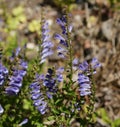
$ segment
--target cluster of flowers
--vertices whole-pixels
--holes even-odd
[[[20,89],[22,86],[23,77],[26,75],[28,66],[27,63],[28,62],[23,61],[25,60],[20,59],[16,62],[17,61],[14,61],[16,57],[18,57],[19,54],[21,49],[19,46],[14,53],[13,51],[12,57],[10,57],[10,61],[13,62],[15,62],[15,66],[13,67],[11,71],[12,71],[12,75],[8,75],[8,69],[1,64],[3,63],[0,63],[0,85],[1,87],[4,83],[5,79],[6,79],[9,86],[8,85],[5,89],[5,93],[8,95],[17,95],[20,90]],[[1,115],[4,111],[3,107],[2,106],[1,104],[0,107],[0,113]],[[7,76],[9,78],[4,78]]]
[[[9,84],[9,85],[5,90],[8,95],[17,95],[20,90],[20,89],[22,86],[23,77],[26,75],[27,66],[28,67],[26,62],[22,60],[21,60],[19,64],[18,66],[17,64],[17,67],[13,69],[13,73],[12,76],[9,77],[9,81],[10,79]]]
[[[60,67],[62,68],[58,68],[56,72],[56,76],[54,78],[53,76],[54,70],[50,68],[49,67],[48,71],[46,75],[41,74],[41,75],[36,74],[35,80],[34,82],[30,84],[30,87],[31,91],[30,89],[31,98],[33,101],[33,103],[34,105],[41,114],[45,114],[47,111],[47,102],[46,102],[43,94],[41,90],[42,87],[44,86],[46,89],[46,95],[48,99],[52,99],[55,94],[57,91],[57,81],[58,83],[63,81],[63,76],[62,74],[64,70],[64,68]]]
[[[45,62],[47,57],[51,56],[53,54],[52,47],[54,46],[52,42],[50,41],[50,37],[48,28],[48,24],[47,21],[43,21],[42,29],[41,40],[40,46],[41,50],[40,55],[41,60],[40,58],[40,64],[44,63]]]
[[[58,56],[61,58],[66,58],[68,51],[69,44],[68,43],[68,32],[71,33],[72,29],[72,25],[69,25],[68,27],[68,31],[66,27],[67,23],[67,17],[65,16],[62,17],[57,19],[57,24],[61,27],[62,31],[62,35],[58,34],[55,35],[55,39],[59,40],[59,44],[57,48]]]
[[[38,74],[38,72],[36,72],[35,80],[30,84],[30,91],[31,99],[33,100],[33,104],[42,115],[46,113],[48,110],[48,105],[45,97],[47,97],[47,99],[52,99],[55,94],[56,96],[58,88],[58,84],[62,82],[63,80],[67,80],[65,79],[63,79],[63,75],[64,69],[65,68],[61,67],[57,69],[54,69],[48,68],[47,74],[43,75],[44,74]],[[89,65],[87,61],[85,61],[81,64],[80,65],[77,59],[75,59],[72,61],[72,65],[74,68],[76,65],[79,72],[78,75],[77,83],[79,86],[80,96],[84,96],[92,94],[91,93],[91,83],[90,76],[96,73],[96,68],[100,67],[100,64],[96,58],[94,58]],[[9,81],[9,85],[5,90],[5,92],[9,95],[17,95],[20,90],[21,86],[22,88],[22,83],[23,79],[27,72],[28,65],[26,64],[28,63],[21,59],[20,58],[17,64],[16,63],[12,71],[12,75],[10,76],[8,76]],[[69,47],[68,40],[68,33],[70,34],[72,30],[72,26],[67,24],[67,20],[66,16],[61,17],[63,18],[59,18],[58,17],[57,22],[60,26],[62,30],[62,35],[58,34],[55,35],[55,38],[59,40],[59,44],[57,48],[58,56],[61,58],[66,58],[66,56],[70,54],[68,52]],[[40,64],[44,63],[46,61],[47,57],[51,56],[53,53],[52,49],[54,45],[53,44],[50,40],[49,32],[48,28],[48,24],[45,20],[42,25],[43,25],[41,30],[41,32],[42,30],[40,47],[41,49],[39,53],[40,53]],[[8,71],[1,63],[0,66],[0,85],[2,85],[4,81],[5,75],[9,74],[8,73]],[[11,58],[12,61],[14,61],[14,57],[18,57],[19,54],[21,49],[19,47]],[[2,113],[5,111],[4,110],[0,104],[0,113]],[[45,92],[41,91],[45,88]],[[79,104],[76,104],[76,108],[78,105]],[[62,36],[63,34],[63,38]]]
[[[14,53],[13,51],[12,57],[10,57],[10,60],[14,63],[15,61],[15,64],[13,68],[12,69],[12,76],[9,76],[9,85],[6,89],[5,88],[6,94],[11,95],[17,95],[20,90],[20,89],[22,86],[23,77],[27,74],[26,73],[28,67],[27,62],[23,61],[25,60],[19,59],[16,64],[15,58],[19,56],[21,49],[19,46]]]
[[[42,83],[44,79],[44,75],[39,75],[37,74],[34,82],[30,84],[30,90],[31,88],[30,95],[31,93],[31,98],[33,101],[34,106],[37,107],[38,111],[42,114],[46,114],[45,113],[47,110],[46,106],[47,108],[47,103],[43,100],[45,100],[43,94],[40,89],[41,87],[41,83]]]
[[[87,63],[87,61],[85,61],[81,64],[79,65],[79,69],[83,72],[78,73],[78,81],[80,89],[79,88],[80,94],[81,96],[90,95],[91,93],[91,89],[90,91],[91,87],[91,82],[89,76],[90,76],[96,73],[96,69],[100,67],[101,65],[96,58],[93,58],[90,64]]]
[[[35,106],[40,112],[41,114],[45,114],[47,111],[47,102],[46,102],[42,92],[40,89],[45,85],[46,93],[44,93],[48,98],[49,99],[53,98],[53,94],[54,96],[57,92],[57,86],[59,83],[63,81],[63,75],[64,69],[65,68],[61,67],[57,69],[52,70],[54,69],[49,68],[47,74],[45,75],[37,75],[34,82],[30,85],[31,92],[31,97]],[[83,96],[90,95],[91,93],[91,82],[89,76],[92,75],[91,69],[95,70],[92,72],[95,73],[96,68],[99,67],[100,67],[100,65],[97,59],[94,58],[89,65],[85,60],[82,64],[79,65],[79,63],[78,59],[74,59],[72,62],[73,68],[77,66],[79,72],[78,75],[78,80],[80,95]],[[66,26],[67,22],[66,16],[61,17],[63,18],[59,18],[58,17],[57,22],[60,26],[62,30],[62,35],[58,34],[55,35],[55,38],[59,40],[59,44],[57,48],[58,56],[61,58],[66,58],[68,51],[69,45],[67,41],[68,41],[68,31],[69,33],[72,31],[72,27],[73,26],[69,25],[67,30]],[[42,28],[42,37],[41,35],[42,41],[42,49],[41,54],[43,55],[39,57],[41,57],[41,63],[45,62],[47,57],[53,54],[53,52],[51,48],[53,47],[53,45],[51,41],[49,41],[48,31],[48,25],[45,21]],[[63,35],[64,37],[61,36]]]

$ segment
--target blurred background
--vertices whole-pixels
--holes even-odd
[[[0,46],[4,48],[4,54],[7,56],[11,55],[13,49],[17,46],[23,46],[25,43],[27,48],[26,56],[28,60],[34,59],[36,55],[38,48],[37,44],[38,42],[40,31],[40,25],[41,13],[44,11],[45,18],[47,19],[50,26],[50,33],[53,41],[56,45],[55,39],[53,38],[55,33],[60,31],[59,27],[56,23],[56,18],[63,15],[64,6],[68,7],[72,15],[71,22],[72,20],[73,30],[72,36],[73,44],[73,49],[75,57],[79,58],[81,62],[84,60],[89,60],[94,57],[98,58],[102,65],[102,66],[95,78],[97,91],[96,92],[96,101],[95,108],[97,112],[97,122],[95,127],[120,127],[120,0],[0,0]],[[56,62],[61,63],[62,61],[54,55],[49,60],[52,64]]]

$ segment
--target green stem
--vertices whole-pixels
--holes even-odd
[[[39,49],[37,59],[37,64],[39,68],[38,71],[41,72],[43,65],[44,64],[40,64],[41,58],[42,47],[41,46],[43,40],[42,39],[42,35],[43,37],[42,32],[43,20],[44,20],[42,11],[41,13],[41,17],[40,26],[40,40],[39,38],[38,43]]]
[[[73,59],[73,55],[71,41],[71,35],[69,31],[69,21],[68,12],[69,14],[68,10],[66,14],[67,22],[66,26],[67,30],[67,34],[69,34],[67,36],[69,48],[68,47],[69,56],[69,60],[70,74],[70,80],[72,83],[73,71],[73,66],[72,68],[73,64],[72,63]]]
[[[91,90],[90,101],[90,105],[88,113],[88,117],[90,122],[92,121],[92,115],[94,112],[95,96],[95,90],[96,92],[95,84],[94,80],[93,73],[94,70],[91,70],[91,74],[92,73],[90,77],[91,83]]]

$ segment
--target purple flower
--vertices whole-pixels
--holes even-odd
[[[2,86],[5,80],[5,76],[6,77],[8,73],[8,69],[5,67],[0,63],[0,86]]]
[[[63,80],[63,76],[64,68],[63,67],[59,67],[56,71],[56,79],[58,82],[62,82]]]
[[[59,18],[58,17],[56,21],[58,25],[59,23],[60,26],[64,26],[65,24],[66,23]]]
[[[43,85],[46,86],[47,89],[47,93],[50,93],[46,95],[48,95],[48,99],[50,97],[51,99],[52,97],[52,95],[57,92],[55,91],[57,90],[56,87],[56,79],[57,78],[53,77],[54,70],[50,68],[49,68],[44,80]],[[51,93],[51,97],[50,96]]]
[[[66,54],[67,54],[67,50],[62,46],[58,46],[57,48],[58,56],[61,58],[65,58]]]
[[[55,39],[56,39],[64,41],[66,40],[59,34],[55,34]]]
[[[28,63],[24,61],[21,60],[20,65],[23,69],[27,69],[28,67]]]
[[[55,95],[57,91],[57,84],[63,81],[63,76],[64,68],[63,67],[59,67],[56,71],[50,68],[49,68],[44,80],[43,84],[46,88],[47,92],[46,94],[49,99],[50,99],[54,96],[52,95]]]
[[[21,60],[19,64],[20,69],[19,69],[16,67],[13,71],[13,73],[11,77],[9,77],[9,81],[10,79],[9,84],[9,85],[5,90],[8,95],[17,95],[20,90],[20,89],[22,86],[23,77],[26,75],[27,66],[28,67],[26,62],[22,60]]]
[[[20,90],[18,87],[12,86],[10,86],[5,89],[5,90],[7,94],[12,95],[17,95]]]
[[[20,52],[21,48],[19,47],[16,49],[15,56],[18,56]]]
[[[28,119],[27,118],[23,120],[19,125],[20,126],[24,125],[24,124],[28,123]]]
[[[50,37],[48,33],[49,33],[48,26],[48,24],[45,20],[42,27],[42,33],[41,37],[42,35],[41,39],[42,37],[41,41],[41,45],[40,45],[42,49],[40,53],[40,59],[41,57],[40,64],[41,64],[45,62],[47,57],[51,56],[53,54],[52,47],[54,46],[52,42],[50,41]]]
[[[96,58],[93,58],[90,64],[89,64],[85,61],[81,64],[79,66],[80,71],[82,71],[82,72],[78,74],[78,81],[80,94],[81,96],[90,95],[91,93],[91,89],[90,91],[91,87],[91,82],[89,77],[93,74],[96,73],[96,68],[100,67],[101,65]]]
[[[47,103],[46,103],[44,98],[43,95],[43,94],[40,89],[40,85],[43,81],[44,79],[44,75],[39,75],[37,74],[34,82],[30,84],[30,88],[31,90],[30,95],[31,93],[31,98],[33,101],[34,106],[37,108],[37,109],[42,115],[46,113],[47,111]]]
[[[90,82],[89,77],[88,77],[83,74],[79,73],[78,75],[78,79],[79,87],[80,95],[83,96],[91,94],[91,92],[90,87],[91,89]]]
[[[87,61],[85,61],[79,65],[79,69],[84,73],[87,73],[87,75],[91,75],[91,71],[93,71],[93,74],[96,73],[96,69],[100,67],[101,65],[97,59],[95,58],[94,57],[90,63],[89,65]]]
[[[75,66],[78,65],[79,61],[77,58],[75,58],[72,63],[74,67]]]
[[[71,24],[68,29],[70,33],[71,31],[72,33],[73,26]]]
[[[47,91],[46,94],[49,99],[52,99],[53,98],[53,94],[51,92]]]
[[[11,57],[10,58],[11,61],[13,61],[15,57],[17,57],[19,54],[21,50],[21,48],[19,47],[17,48],[16,48],[15,52],[13,52]]]
[[[93,58],[91,62],[91,65],[93,69],[95,69],[101,67],[101,65],[97,59],[95,58]]]
[[[0,113],[1,115],[4,111],[4,110],[1,104],[0,105]]]
[[[76,105],[74,105],[77,110],[80,111],[81,109],[79,103],[78,102],[74,104]]]
[[[54,71],[50,68],[49,67],[47,74],[46,74],[44,82],[44,86],[48,87],[46,88],[50,88],[54,87],[55,83],[55,79],[51,78],[53,77],[53,73]]]
[[[79,69],[82,71],[87,71],[89,66],[87,62],[88,61],[84,61],[83,63],[79,65]]]
[[[59,40],[59,44],[57,48],[58,56],[61,58],[66,58],[66,57],[68,54],[68,46],[69,48],[68,41],[68,31],[70,33],[72,30],[72,26],[71,25],[67,26],[68,24],[67,23],[67,19],[65,15],[62,17],[57,19],[57,24],[61,27],[62,31],[62,35],[58,34],[55,34],[54,38],[55,36],[55,39]]]

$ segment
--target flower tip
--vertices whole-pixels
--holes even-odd
[[[19,125],[20,126],[24,125],[24,124],[28,123],[28,119],[27,118],[23,120]]]
[[[4,111],[4,110],[1,104],[0,105],[0,113],[1,115]]]

